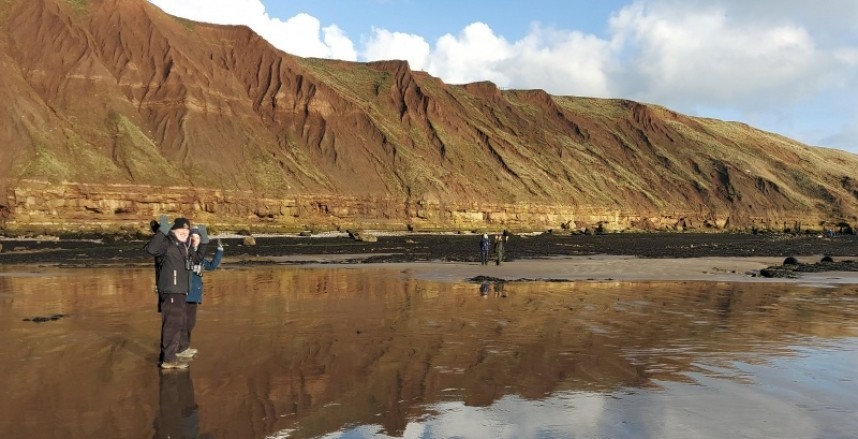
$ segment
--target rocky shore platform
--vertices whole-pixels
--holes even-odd
[[[787,264],[779,263],[760,273],[767,277],[792,277],[801,272],[844,271],[858,271],[858,235],[780,234],[663,233],[638,234],[568,235],[546,234],[513,235],[507,245],[507,261],[534,260],[567,256],[618,255],[645,258],[764,257],[782,258]],[[288,235],[247,237],[235,235],[214,236],[226,246],[225,261],[231,264],[312,264],[319,263],[342,264],[421,262],[479,262],[479,234],[398,234],[365,232],[360,234],[343,233],[311,236]],[[142,250],[146,237],[82,236],[76,237],[0,238],[0,264],[43,264],[69,266],[88,266],[134,264],[151,264],[151,258]],[[800,257],[801,262],[789,260]]]

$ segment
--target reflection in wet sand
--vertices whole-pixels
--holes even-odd
[[[671,282],[444,283],[416,280],[396,270],[281,267],[229,268],[207,275],[207,294],[199,313],[195,342],[200,351],[187,374],[163,375],[156,368],[159,325],[149,268],[40,269],[35,273],[0,267],[0,362],[0,386],[6,396],[0,403],[0,437],[156,437],[173,426],[193,425],[192,434],[234,438],[291,437],[448,437],[845,437],[841,432],[858,431],[858,387],[852,377],[858,362],[857,287],[814,288],[783,284]],[[33,323],[25,317],[64,314],[61,320]]]
[[[199,429],[199,415],[190,370],[167,369],[159,371],[159,412],[154,426],[155,432],[154,439],[175,439],[196,438],[201,437]]]

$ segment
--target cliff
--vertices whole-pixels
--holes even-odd
[[[0,3],[0,96],[6,104],[0,110],[0,227],[8,233],[29,232],[144,230],[157,214],[182,215],[219,228],[282,231],[358,228],[430,230],[491,229],[689,230],[814,229],[858,222],[858,182],[850,175],[858,166],[858,155],[806,145],[738,123],[684,116],[659,106],[621,100],[552,96],[542,91],[500,90],[490,82],[451,86],[400,61],[360,63],[300,58],[278,51],[246,27],[201,24],[169,16],[144,0],[8,0]]]

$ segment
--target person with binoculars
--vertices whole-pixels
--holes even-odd
[[[187,296],[191,289],[192,274],[194,266],[202,264],[206,248],[206,244],[202,243],[202,233],[192,235],[190,221],[185,218],[177,218],[171,225],[166,215],[161,215],[157,227],[157,231],[144,248],[146,252],[155,257],[156,282],[159,299],[159,310],[162,314],[160,367],[166,369],[180,369],[188,367],[187,363],[180,361],[178,353],[187,348],[183,343],[187,336]]]
[[[186,297],[186,322],[184,334],[180,343],[179,350],[177,356],[183,359],[191,359],[197,352],[198,350],[190,347],[191,339],[191,335],[196,323],[197,305],[202,303],[203,289],[203,275],[204,271],[210,271],[214,270],[219,266],[224,250],[220,239],[218,239],[216,251],[213,257],[210,259],[203,258],[200,264],[194,265],[191,270],[191,283],[188,295]],[[191,228],[191,237],[199,236],[199,242],[204,245],[209,243],[206,227],[203,225]]]

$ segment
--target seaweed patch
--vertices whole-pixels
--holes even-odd
[[[55,321],[60,319],[64,317],[68,317],[68,315],[62,314],[55,314],[48,316],[41,316],[24,318],[23,321],[28,321],[36,323],[41,323],[51,321]]]

